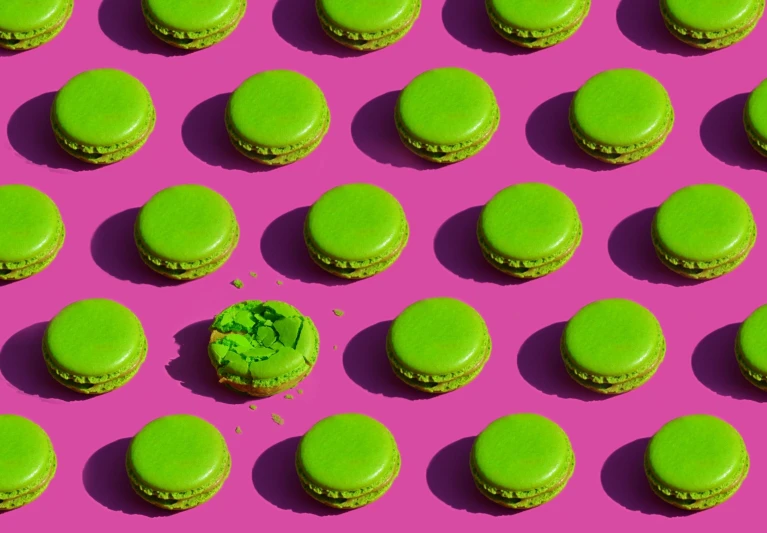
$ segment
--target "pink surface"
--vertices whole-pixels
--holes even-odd
[[[674,41],[663,28],[655,0],[597,0],[580,32],[560,46],[533,54],[520,52],[491,33],[480,0],[427,0],[411,34],[391,48],[363,56],[347,53],[322,36],[313,15],[313,0],[252,0],[240,28],[224,42],[200,53],[176,54],[155,40],[143,26],[137,0],[78,0],[71,22],[54,42],[32,52],[0,55],[3,96],[0,107],[0,183],[22,182],[42,189],[59,204],[69,233],[63,251],[48,270],[30,279],[0,287],[0,410],[30,417],[48,430],[59,456],[59,471],[45,494],[33,505],[0,516],[2,531],[38,531],[94,525],[113,531],[293,530],[389,531],[396,527],[449,531],[472,527],[498,531],[584,527],[582,521],[624,531],[718,530],[757,519],[767,481],[767,440],[761,403],[767,398],[740,377],[731,351],[737,324],[767,299],[763,292],[767,247],[761,240],[743,266],[722,279],[692,286],[664,270],[654,257],[648,234],[653,208],[678,187],[699,182],[716,182],[740,192],[753,208],[757,223],[767,226],[766,162],[751,151],[739,123],[745,96],[766,74],[758,68],[767,46],[767,22],[734,48],[703,55]],[[293,402],[279,397],[258,401],[258,411],[217,384],[205,354],[206,328],[214,313],[245,298],[284,299],[315,319],[323,340],[318,365]],[[306,207],[330,186],[363,180],[385,187],[401,200],[411,223],[412,239],[399,261],[386,273],[354,284],[338,284],[308,263],[299,232]],[[242,227],[241,243],[230,261],[215,275],[183,285],[165,286],[139,263],[130,236],[136,209],[161,187],[190,182],[214,187],[231,201]],[[550,277],[522,284],[512,283],[484,264],[473,237],[478,207],[505,185],[537,179],[563,189],[578,206],[585,226],[583,243],[568,266]],[[383,341],[389,320],[415,299],[444,295],[463,299],[484,314],[494,340],[494,352],[484,372],[465,390],[426,400],[397,382],[386,366]],[[605,171],[579,152],[569,136],[566,113],[570,93],[594,73],[614,67],[638,67],[657,77],[669,89],[678,120],[666,145],[646,162]],[[291,466],[297,438],[321,417],[346,410],[367,413],[386,423],[398,440],[404,460],[401,475],[385,498],[369,507],[336,516],[303,495]],[[47,377],[38,348],[45,322],[67,303],[86,297],[112,297],[131,307],[144,322],[151,351],[138,377],[121,390],[95,399],[71,395]],[[670,418],[696,412],[721,416],[740,430],[752,455],[752,471],[737,495],[722,507],[685,517],[655,499],[644,482],[641,460],[646,439]],[[604,297],[629,297],[656,313],[668,338],[668,354],[657,375],[639,390],[616,398],[596,399],[568,380],[556,351],[563,322],[587,302]],[[82,70],[102,67],[122,68],[144,81],[158,108],[158,128],[136,156],[110,167],[86,170],[57,149],[46,120],[53,91]],[[467,465],[471,438],[497,416],[530,410],[553,418],[570,434],[577,457],[576,473],[563,493],[548,505],[520,514],[505,514],[474,491]],[[218,496],[201,508],[166,517],[133,495],[122,469],[127,440],[153,417],[179,412],[197,414],[221,429],[233,453],[233,472]],[[447,65],[465,67],[484,77],[495,90],[503,113],[499,130],[483,153],[457,165],[435,169],[412,157],[398,142],[391,117],[396,92],[421,71]],[[332,129],[314,155],[290,167],[266,171],[235,153],[225,137],[222,114],[227,94],[252,73],[273,68],[295,69],[314,79],[324,89],[332,111]],[[285,417],[284,427],[271,422],[271,412]],[[236,277],[245,281],[241,291],[228,284]]]

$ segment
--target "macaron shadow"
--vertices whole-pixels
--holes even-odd
[[[42,341],[48,322],[38,322],[21,330],[10,336],[0,350],[0,372],[8,383],[24,394],[38,397],[44,400],[79,401],[91,398],[91,396],[76,393],[55,381],[48,371],[42,353]]]
[[[207,99],[193,108],[184,119],[181,130],[182,138],[185,146],[190,153],[208,165],[229,170],[238,170],[246,172],[270,172],[280,167],[264,165],[251,160],[237,151],[231,143],[225,124],[225,117],[226,109],[231,93],[223,93]]]
[[[649,515],[658,515],[666,517],[681,517],[695,514],[672,506],[664,502],[653,493],[648,482],[644,469],[644,453],[651,438],[640,438],[622,446],[613,452],[607,459],[601,469],[600,478],[603,489],[611,499],[626,509]]]
[[[145,265],[140,256],[134,240],[134,225],[140,208],[132,208],[120,212],[108,218],[98,226],[91,239],[90,247],[93,260],[102,270],[114,278],[136,284],[160,287],[174,286],[183,283],[163,277]]]
[[[212,365],[207,352],[210,335],[209,327],[214,319],[198,321],[183,328],[174,335],[174,339],[178,347],[178,357],[172,359],[166,364],[165,369],[169,376],[196,395],[211,398],[217,402],[228,404],[240,404],[257,401],[259,399],[231,389],[224,385],[219,383],[216,371]]]
[[[396,103],[401,91],[397,90],[388,92],[376,97],[364,104],[354,116],[351,126],[351,134],[357,148],[370,158],[380,163],[400,168],[410,168],[418,170],[433,170],[446,166],[431,162],[417,156],[405,147],[399,137],[394,118]]]
[[[91,498],[108,509],[130,515],[140,515],[152,518],[157,517],[171,516],[173,512],[160,509],[144,501],[135,493],[130,484],[125,465],[127,452],[132,438],[121,438],[100,448],[89,457],[83,469],[82,476],[83,485]]]
[[[295,462],[296,451],[302,437],[296,436],[281,441],[268,448],[257,458],[252,471],[252,481],[255,488],[261,497],[278,508],[300,514],[311,514],[317,516],[333,516],[344,514],[345,511],[327,507],[310,497],[303,489],[296,471]]]
[[[190,54],[190,51],[174,47],[164,43],[150,32],[145,21],[140,1],[112,0],[103,0],[99,6],[98,17],[99,26],[104,34],[113,42],[125,49],[145,54],[153,54],[168,57]]]
[[[740,400],[748,400],[756,402],[767,402],[767,392],[762,391],[747,381],[740,371],[734,350],[737,333],[742,324],[734,323],[719,328],[705,336],[694,349],[691,360],[692,370],[699,382],[718,395]]]
[[[616,20],[621,33],[628,39],[643,49],[664,54],[671,54],[685,57],[705,55],[707,51],[695,48],[681,42],[670,33],[666,27],[657,0],[621,0],[616,13]]]
[[[643,209],[625,218],[614,228],[608,239],[608,252],[614,265],[633,278],[641,281],[678,287],[698,285],[704,281],[686,278],[673,272],[663,265],[656,255],[651,236],[653,220],[657,207]]]
[[[412,400],[424,400],[439,396],[411,388],[406,384],[396,377],[389,363],[386,350],[387,337],[392,321],[386,320],[375,324],[364,329],[351,338],[344,350],[343,357],[343,365],[347,376],[359,386],[373,394]]]
[[[319,55],[331,56],[341,58],[357,57],[365,54],[364,52],[352,50],[337,43],[327,36],[322,28],[316,11],[315,0],[278,0],[272,12],[272,20],[274,28],[280,37],[289,44],[299,50]]]
[[[718,103],[707,112],[700,125],[700,138],[703,145],[710,154],[727,165],[748,170],[767,170],[767,159],[757,153],[750,144],[745,129],[743,118],[744,109],[750,93],[742,93],[730,97]]]
[[[445,0],[442,11],[442,19],[444,27],[453,38],[469,48],[490,53],[499,53],[512,56],[521,55],[533,55],[538,51],[517,46],[507,41],[493,29],[486,10],[484,1],[470,0]]]
[[[8,121],[7,134],[10,145],[19,155],[33,164],[43,166],[60,171],[66,170],[78,172],[98,169],[99,166],[86,163],[67,154],[58,144],[52,129],[50,119],[51,108],[57,92],[53,91],[41,94],[25,102],[15,110]]]

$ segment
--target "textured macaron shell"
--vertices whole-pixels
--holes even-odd
[[[16,415],[6,414],[0,416],[0,510],[15,507],[14,499],[26,500],[26,494],[44,486],[53,475],[56,465],[56,460],[50,439],[42,428],[30,420]]]
[[[736,353],[740,364],[750,380],[755,382],[762,387],[767,387],[767,305],[758,308],[742,323],[739,329],[736,342]]]
[[[575,22],[582,14],[585,4],[584,0],[549,0],[545,2],[538,0],[488,0],[487,4],[492,11],[496,15],[500,22],[516,29],[528,30],[532,33],[545,32],[564,28]]]
[[[379,0],[318,0],[317,5],[318,9],[330,24],[335,27],[349,32],[374,35],[398,29],[409,23],[413,14],[413,7],[415,3],[413,0],[388,0],[383,2]]]
[[[149,12],[154,20],[168,29],[185,34],[192,33],[199,34],[209,31],[214,31],[223,27],[237,18],[242,9],[242,0],[143,0],[145,10]]]
[[[767,155],[767,80],[763,80],[752,92],[749,96],[744,111],[744,122],[747,133],[751,142],[763,155]]]
[[[693,32],[703,32],[713,34],[727,34],[750,24],[760,9],[764,4],[764,0],[661,0],[661,5],[665,15],[683,28]]]
[[[50,254],[61,245],[64,229],[60,213],[54,202],[43,192],[25,185],[17,184],[0,186],[0,276],[7,270],[14,270],[39,261]]]

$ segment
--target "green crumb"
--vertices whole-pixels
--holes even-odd
[[[277,279],[276,284],[281,286],[282,284],[283,286],[283,281],[279,280],[278,281]]]
[[[249,275],[253,278],[257,278],[258,276],[259,275],[255,272],[250,272]]]
[[[287,394],[283,397],[288,400],[293,400],[294,398],[294,396],[290,394]]]
[[[235,429],[235,433],[237,434],[241,434],[242,432],[242,430],[240,426],[237,426]]]
[[[253,404],[249,405],[249,407],[251,410],[255,410],[259,407],[257,405]]]
[[[237,289],[241,289],[242,288],[244,284],[243,283],[240,279],[236,279],[232,281],[232,285],[236,287]]]
[[[344,311],[340,309],[334,309],[333,312],[336,316],[340,317],[344,315]]]
[[[333,350],[337,350],[338,349],[338,345],[334,345],[333,348]]]
[[[297,389],[297,393],[300,395],[303,394],[304,390],[303,392],[303,389]]]
[[[275,423],[279,425],[283,425],[284,423],[284,419],[279,415],[275,413],[272,414],[272,419]]]

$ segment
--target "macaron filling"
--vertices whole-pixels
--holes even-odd
[[[174,28],[165,24],[152,12],[150,0],[142,0],[142,10],[149,30],[162,41],[182,49],[199,49],[208,47],[221,41],[231,34],[243,18],[247,7],[247,0],[238,0],[238,8],[233,17],[216,26],[202,30],[191,31],[179,28]]]
[[[373,32],[360,31],[344,27],[336,22],[327,14],[320,1],[317,2],[317,12],[322,27],[326,34],[337,42],[351,49],[365,51],[377,50],[398,41],[408,33],[419,16],[421,7],[421,0],[414,0],[410,2],[410,6],[404,22],[395,27]]]
[[[64,0],[61,11],[56,21],[50,25],[40,28],[31,29],[27,31],[11,31],[0,26],[0,48],[5,48],[11,50],[27,50],[44,44],[51,40],[59,34],[66,24],[72,14],[74,4],[73,0]]]
[[[561,24],[551,28],[543,30],[538,29],[532,30],[518,27],[502,17],[494,5],[493,0],[486,0],[486,9],[492,25],[496,32],[503,37],[516,45],[529,48],[545,48],[563,42],[574,34],[581,26],[590,10],[591,0],[582,0],[580,9],[572,18]]]
[[[723,27],[715,30],[691,28],[676,18],[670,9],[666,0],[661,0],[660,7],[666,27],[677,39],[689,45],[702,49],[711,50],[724,48],[740,41],[752,32],[756,25],[763,15],[765,4],[765,0],[757,0],[753,2],[746,20],[743,24],[735,27]]]

